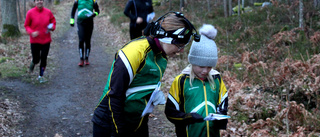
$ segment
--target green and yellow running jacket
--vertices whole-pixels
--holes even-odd
[[[219,72],[215,70],[211,70],[209,74],[212,76],[215,84],[214,89],[211,89],[208,79],[204,81],[195,77],[193,81],[192,86],[190,86],[190,74],[191,70],[188,66],[182,73],[175,78],[171,86],[166,105],[165,113],[169,121],[175,124],[176,128],[176,133],[178,137],[219,137],[220,135],[219,129],[226,129],[227,120],[222,120],[206,121],[198,123],[189,124],[188,119],[188,113],[197,113],[203,117],[206,117],[210,113],[224,114],[225,116],[227,113],[228,101],[228,93],[224,83],[221,77]]]
[[[149,37],[142,37],[133,40],[126,44],[117,52],[109,74],[107,82],[99,103],[96,108],[94,114],[92,121],[97,124],[103,127],[108,127],[111,123],[114,134],[121,134],[126,131],[133,132],[138,129],[141,125],[143,123],[147,124],[148,116],[140,117],[152,93],[157,86],[158,83],[162,78],[167,65],[167,57],[159,48],[160,45],[156,44],[155,40]]]
[[[97,0],[75,0],[74,4],[72,8],[71,14],[71,18],[74,19],[77,8],[78,10],[77,21],[80,22],[87,19],[93,20],[91,16],[93,14],[94,14],[98,15],[100,12],[99,7],[96,1]]]

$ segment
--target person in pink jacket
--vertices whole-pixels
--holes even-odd
[[[40,83],[45,82],[43,78],[43,74],[45,70],[47,63],[47,58],[49,51],[51,41],[52,41],[50,32],[55,30],[56,26],[56,21],[54,16],[52,12],[48,9],[43,7],[44,0],[34,0],[36,6],[28,11],[26,17],[25,21],[24,26],[27,32],[30,36],[30,40],[32,57],[32,61],[30,65],[29,70],[31,72],[33,72],[36,63],[37,65],[40,61],[40,72],[38,78],[38,79]]]

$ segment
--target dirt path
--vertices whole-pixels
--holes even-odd
[[[10,90],[20,102],[25,120],[19,124],[19,128],[21,131],[21,136],[33,137],[40,136],[47,136],[52,137],[56,135],[66,136],[64,137],[73,136],[92,136],[92,124],[91,119],[94,107],[97,103],[107,80],[107,76],[112,62],[112,56],[106,52],[106,35],[99,30],[101,26],[95,26],[94,32],[92,38],[92,47],[90,57],[90,66],[81,67],[77,66],[79,61],[77,28],[76,26],[66,31],[62,36],[53,39],[53,41],[49,54],[55,54],[52,62],[47,62],[55,65],[54,70],[50,71],[51,68],[48,67],[47,76],[51,75],[48,82],[43,84],[35,84],[13,80],[0,81],[0,84]],[[36,69],[34,73],[38,73],[38,69]],[[95,20],[99,21],[99,17]],[[69,14],[69,12],[64,14]],[[53,74],[48,74],[52,72]]]
[[[46,84],[36,84],[24,83],[18,80],[6,81],[0,83],[15,92],[25,112],[26,119],[20,126],[22,136],[34,137],[37,136],[47,136],[51,137],[56,135],[69,136],[92,136],[92,124],[90,120],[92,116],[93,110],[101,94],[107,79],[107,75],[112,61],[110,56],[105,52],[105,48],[103,44],[104,40],[98,30],[95,28],[92,38],[92,49],[90,58],[91,64],[85,67],[77,67],[78,60],[79,62],[77,32],[76,27],[69,29],[64,35],[56,39],[58,48],[55,58],[57,66],[51,79]]]

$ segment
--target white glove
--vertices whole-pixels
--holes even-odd
[[[51,23],[47,26],[47,30],[48,28],[49,30],[53,28],[53,23]]]
[[[49,31],[52,31],[53,27],[53,23],[51,23],[47,26],[47,30],[46,33],[49,33]]]
[[[153,12],[147,15],[147,21],[148,23],[152,21],[155,16],[155,13]]]
[[[159,91],[154,98],[153,103],[152,101],[153,105],[164,105],[166,103],[166,99],[164,93],[161,91]]]

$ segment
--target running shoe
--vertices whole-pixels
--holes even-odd
[[[84,60],[80,60],[79,64],[77,65],[81,67],[84,65]]]
[[[35,65],[33,62],[31,62],[29,68],[29,72],[32,73],[34,69]]]
[[[90,65],[89,61],[87,60],[85,60],[84,64],[85,62],[85,65]]]
[[[44,78],[42,76],[38,76],[38,79],[39,83],[43,83],[46,82]]]

